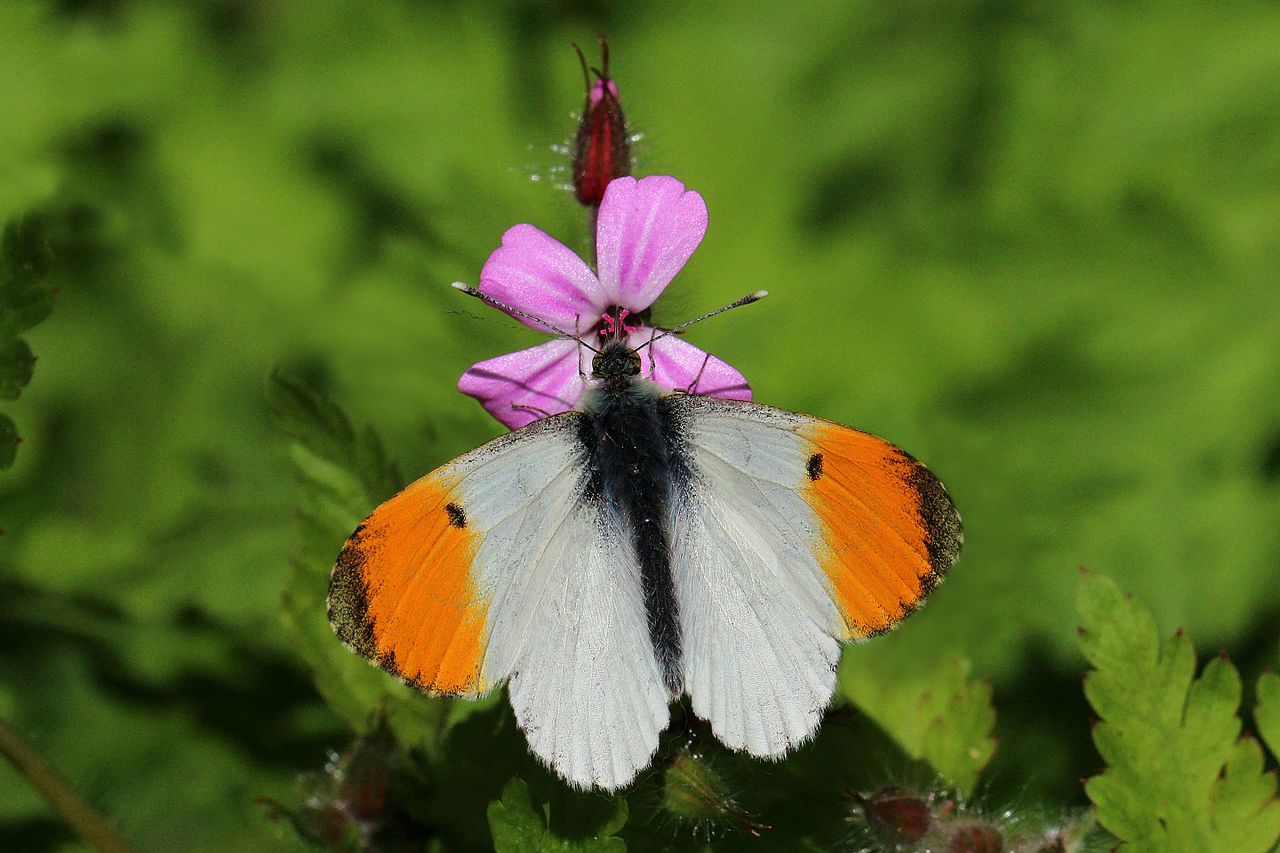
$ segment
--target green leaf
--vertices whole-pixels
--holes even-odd
[[[559,802],[535,806],[527,784],[519,778],[514,778],[504,788],[501,799],[490,803],[487,811],[494,848],[499,853],[524,853],[528,851],[577,851],[607,853],[626,850],[626,842],[615,836],[627,822],[628,810],[625,798],[617,797],[607,800],[597,796],[576,795],[580,798],[591,797],[594,815],[599,820],[593,833],[580,837],[564,837],[557,831],[561,827],[552,825],[559,819],[552,814],[559,809]]]
[[[840,677],[840,691],[895,739],[909,756],[923,760],[964,794],[971,793],[980,773],[995,752],[996,741],[992,734],[996,718],[989,681],[969,679],[970,665],[966,658],[950,658],[935,666],[906,667],[892,657],[854,654],[846,654]]]
[[[1246,736],[1241,738],[1230,748],[1224,770],[1213,789],[1212,800],[1214,804],[1213,822],[1222,850],[1269,849],[1265,839],[1269,832],[1272,846],[1280,832],[1280,801],[1276,800],[1276,781],[1274,773],[1264,773],[1264,758],[1261,746],[1254,737]]]
[[[1280,676],[1273,672],[1267,672],[1260,677],[1257,686],[1257,702],[1254,715],[1258,730],[1273,755],[1280,759]]]
[[[267,396],[284,430],[296,439],[291,454],[300,478],[299,517],[302,541],[283,595],[283,614],[295,646],[312,671],[316,686],[329,705],[358,731],[365,732],[384,715],[399,744],[422,751],[429,759],[443,755],[444,738],[451,720],[452,700],[428,697],[404,685],[341,645],[327,619],[327,590],[333,563],[346,538],[377,502],[396,488],[396,467],[387,460],[380,440],[371,429],[358,433],[340,407],[304,382],[276,370],[268,377]]]
[[[1262,751],[1252,738],[1239,739],[1241,684],[1236,668],[1224,657],[1212,659],[1195,679],[1195,653],[1188,638],[1180,632],[1161,645],[1151,614],[1105,577],[1085,572],[1078,585],[1077,607],[1083,622],[1078,644],[1094,668],[1085,679],[1085,695],[1101,719],[1092,732],[1095,745],[1108,765],[1103,773],[1086,781],[1086,792],[1097,808],[1099,823],[1134,850],[1181,851],[1267,851],[1280,839],[1280,801],[1275,798],[1275,777],[1262,774]]]
[[[0,240],[0,340],[11,338],[33,327],[48,317],[53,308],[54,292],[43,282],[52,265],[52,254],[48,244],[43,220],[34,214],[8,223]]]
[[[277,368],[272,370],[268,377],[266,393],[282,429],[303,446],[326,461],[349,468],[354,468],[355,435],[350,420],[333,401],[297,378],[290,376]]]
[[[381,440],[371,426],[357,433],[348,417],[333,401],[300,380],[275,369],[269,374],[266,394],[282,428],[300,444],[321,459],[357,476],[365,492],[373,499],[380,500],[390,496],[402,484],[397,466],[388,460]]]

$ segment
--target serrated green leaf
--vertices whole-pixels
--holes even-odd
[[[1264,760],[1262,748],[1255,738],[1245,736],[1230,747],[1226,766],[1213,791],[1213,816],[1214,827],[1223,845],[1221,849],[1240,850],[1258,849],[1257,839],[1251,836],[1259,825],[1264,838],[1268,830],[1273,838],[1280,834],[1280,800],[1276,800],[1276,779],[1274,773],[1264,773]]]
[[[1256,691],[1257,699],[1254,716],[1259,733],[1266,743],[1273,756],[1280,758],[1280,675],[1273,672],[1266,672],[1259,678]]]
[[[382,440],[371,426],[357,433],[348,417],[332,400],[300,380],[275,369],[268,375],[266,395],[282,428],[301,445],[320,458],[355,475],[369,498],[375,503],[388,497],[403,484],[396,465],[388,460]]]
[[[907,671],[890,663],[888,658],[846,655],[839,682],[842,693],[890,734],[910,757],[924,760],[940,775],[965,794],[972,792],[980,772],[994,754],[996,741],[992,734],[996,716],[991,700],[991,686],[986,680],[969,680],[970,665],[964,658],[952,658],[933,668]]]
[[[308,450],[331,463],[350,469],[354,469],[355,434],[350,420],[333,401],[297,378],[290,376],[279,369],[273,369],[268,376],[266,394],[282,429]]]
[[[617,797],[610,800],[599,799],[596,817],[601,821],[593,836],[581,838],[563,837],[552,828],[557,803],[535,807],[529,788],[523,780],[517,778],[511,780],[504,788],[501,799],[490,803],[487,811],[494,848],[499,853],[549,853],[553,851],[582,851],[586,853],[616,853],[627,849],[626,843],[615,835],[627,822],[628,810],[624,797]]]
[[[426,696],[400,683],[342,645],[328,623],[326,598],[333,563],[347,536],[388,490],[394,491],[394,466],[387,460],[380,440],[371,428],[358,434],[341,407],[303,382],[274,370],[268,379],[267,394],[283,428],[296,440],[290,452],[300,479],[299,516],[302,543],[283,595],[283,614],[296,648],[311,669],[316,686],[329,705],[361,733],[382,716],[400,744],[422,752],[428,759],[438,759],[443,753],[445,735],[450,724],[452,700]]]
[[[1077,608],[1083,621],[1078,644],[1094,668],[1086,677],[1084,693],[1101,719],[1092,732],[1095,745],[1109,767],[1086,782],[1086,792],[1097,809],[1100,824],[1123,841],[1122,849],[1169,851],[1267,851],[1280,836],[1280,801],[1276,801],[1274,778],[1262,774],[1261,752],[1252,738],[1239,739],[1241,724],[1237,715],[1242,687],[1236,668],[1224,657],[1212,659],[1195,679],[1195,655],[1189,639],[1180,632],[1162,646],[1150,614],[1108,578],[1086,572],[1078,583]]]
[[[519,779],[512,779],[504,789],[501,800],[490,803],[487,810],[495,851],[513,851],[539,850],[547,830],[545,817],[534,809],[527,785]]]

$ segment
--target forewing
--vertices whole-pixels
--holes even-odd
[[[806,499],[818,518],[822,535],[818,550],[822,567],[844,619],[848,638],[860,639],[886,632],[923,603],[958,558],[963,541],[962,521],[947,491],[935,475],[908,453],[875,435],[817,419],[794,416],[802,421],[795,431],[805,444]]]
[[[615,788],[627,782],[650,760],[668,718],[667,697],[645,629],[638,570],[616,523],[585,497],[586,459],[578,434],[580,414],[572,412],[542,420],[489,443],[427,475],[375,510],[350,536],[334,568],[329,595],[330,620],[341,639],[369,660],[426,692],[476,697],[510,679],[511,702],[533,752],[573,784]]]
[[[840,640],[863,638],[888,629],[916,606],[954,559],[959,547],[959,520],[945,492],[923,466],[887,442],[856,430],[753,403],[713,398],[672,396],[664,400],[681,426],[689,474],[672,517],[674,567],[683,636],[685,683],[696,714],[708,720],[717,736],[729,746],[760,756],[779,756],[812,735],[833,692]]]
[[[335,565],[329,592],[329,617],[338,636],[361,655],[424,691],[475,697],[497,685],[509,672],[485,665],[486,652],[493,643],[493,620],[503,612],[501,602],[511,596],[506,587],[526,559],[503,548],[506,537],[493,535],[514,525],[542,530],[566,514],[580,461],[574,445],[572,419],[555,418],[492,441],[417,480],[375,510],[348,539]]]

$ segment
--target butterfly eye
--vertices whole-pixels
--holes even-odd
[[[603,375],[603,353],[598,353],[593,356],[592,363],[592,376],[599,377]]]

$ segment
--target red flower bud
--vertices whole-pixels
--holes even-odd
[[[928,803],[922,798],[897,787],[889,787],[865,797],[854,794],[854,799],[861,805],[869,821],[894,843],[918,841],[928,833],[931,818]]]
[[[573,184],[576,197],[581,204],[598,208],[610,181],[631,174],[631,158],[629,137],[615,81],[609,76],[609,57],[607,40],[600,39],[603,69],[589,68],[581,50],[574,45],[581,62],[586,86],[586,98],[573,149]]]
[[[1000,832],[993,827],[975,822],[958,827],[951,832],[947,848],[950,853],[1002,853],[1004,846]]]

